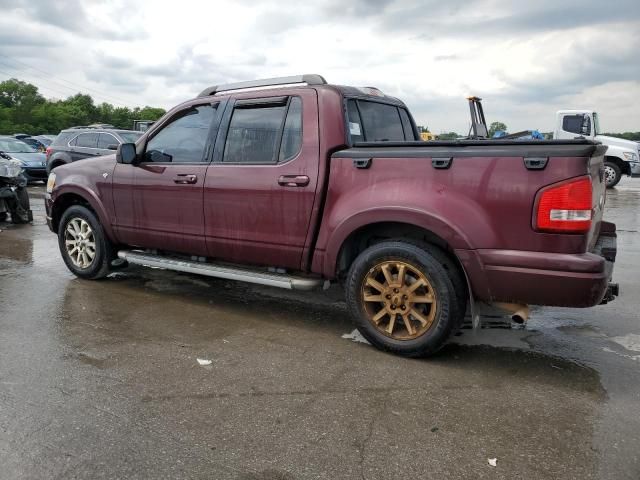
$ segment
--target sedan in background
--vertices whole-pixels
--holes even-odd
[[[29,182],[40,181],[46,181],[47,177],[46,166],[46,158],[44,153],[40,152],[35,148],[23,141],[10,136],[0,136],[0,151],[19,161],[23,168],[25,176]]]

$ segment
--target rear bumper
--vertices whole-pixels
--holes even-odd
[[[584,254],[563,254],[506,250],[477,250],[474,255],[467,255],[462,260],[470,280],[472,288],[477,299],[490,302],[504,302],[567,307],[590,307],[613,299],[617,294],[617,288],[608,286],[612,277],[616,253],[616,240],[615,225],[607,222],[602,222],[601,232],[596,245],[592,251]]]

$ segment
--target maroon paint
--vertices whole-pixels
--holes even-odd
[[[476,299],[587,307],[600,301],[610,278],[611,264],[590,252],[600,232],[604,186],[601,180],[602,158],[552,157],[544,170],[527,171],[521,157],[456,157],[448,170],[433,169],[427,148],[422,158],[373,158],[370,169],[355,169],[353,160],[340,152],[345,146],[345,127],[342,94],[332,86],[226,94],[214,99],[299,95],[303,100],[303,145],[299,155],[282,165],[233,165],[227,164],[114,166],[114,155],[80,162],[57,169],[57,185],[46,205],[50,217],[54,201],[69,192],[85,197],[97,213],[109,237],[118,243],[212,257],[227,261],[253,265],[269,265],[318,274],[330,279],[335,278],[337,259],[344,241],[357,229],[379,222],[402,222],[427,229],[445,241],[463,265]],[[536,194],[545,186],[583,175],[591,175],[594,187],[594,223],[588,235],[537,233],[533,224]],[[146,137],[163,126],[176,111],[204,100],[196,99],[175,108],[152,127],[137,145],[141,154]],[[309,176],[309,184],[298,187],[279,185],[281,175]],[[196,174],[196,184],[179,186],[172,181],[178,174]],[[606,223],[606,228],[612,236],[616,227]],[[49,219],[54,231],[57,219]]]
[[[311,220],[318,181],[318,112],[316,91],[308,89],[298,89],[287,92],[302,98],[303,106],[303,139],[300,153],[290,161],[275,165],[247,165],[212,163],[208,169],[204,186],[204,202],[205,234],[209,256],[233,262],[262,265],[270,265],[299,270]],[[280,176],[303,176],[309,179],[308,184],[297,186],[279,185]],[[266,92],[262,91],[237,95],[243,99],[276,97],[283,96],[281,92]]]

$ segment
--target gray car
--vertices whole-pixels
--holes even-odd
[[[82,159],[114,153],[118,146],[123,143],[135,143],[142,134],[142,132],[118,129],[88,128],[73,128],[62,131],[47,149],[47,173],[59,166]]]
[[[19,161],[23,169],[23,173],[28,182],[41,181],[45,181],[47,177],[46,164],[46,158],[44,153],[40,152],[35,148],[21,140],[8,136],[0,136],[0,151],[13,158]]]

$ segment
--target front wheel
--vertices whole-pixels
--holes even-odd
[[[612,188],[619,183],[620,179],[621,181],[622,173],[620,168],[617,164],[610,162],[605,162],[605,166],[604,171],[605,175],[605,182],[606,188]]]
[[[86,279],[100,279],[108,275],[110,263],[114,258],[112,245],[106,236],[98,219],[92,211],[82,205],[74,205],[66,210],[62,216],[58,229],[58,243],[64,261],[67,266],[76,276]]]
[[[387,241],[369,247],[356,258],[349,271],[346,286],[346,297],[348,308],[360,333],[374,346],[403,356],[418,357],[430,355],[438,351],[461,324],[463,313],[460,308],[454,285],[458,283],[451,276],[456,274],[443,266],[437,255],[410,243],[399,241]]]

